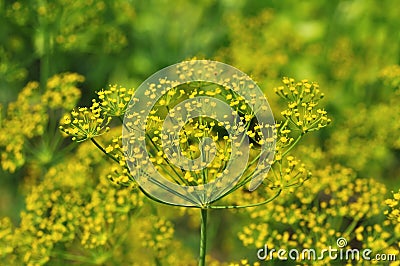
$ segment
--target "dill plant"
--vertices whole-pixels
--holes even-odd
[[[35,163],[44,168],[52,164],[54,160],[60,157],[55,154],[63,155],[62,140],[63,139],[57,131],[57,127],[58,121],[61,115],[75,106],[81,95],[77,85],[83,81],[84,77],[75,73],[62,73],[50,77],[46,82],[44,86],[35,81],[30,82],[21,90],[15,102],[11,102],[7,107],[1,123],[0,146],[1,166],[3,170],[13,173],[25,165]],[[39,143],[36,139],[43,137]]]
[[[17,45],[9,52],[7,47],[0,47],[1,74],[8,80],[21,81],[26,77],[29,69],[39,61],[41,65],[40,82],[31,82],[23,90],[16,101],[0,111],[0,141],[1,167],[6,171],[24,175],[23,193],[29,192],[26,200],[27,210],[21,214],[21,226],[14,228],[9,218],[0,221],[1,245],[0,255],[8,264],[31,265],[43,264],[55,257],[80,263],[103,263],[111,257],[118,258],[121,253],[110,253],[104,245],[105,236],[112,240],[124,237],[124,233],[97,231],[99,227],[118,227],[131,213],[126,210],[132,192],[132,210],[141,205],[134,192],[137,186],[126,165],[118,121],[122,122],[126,106],[135,90],[112,86],[101,91],[91,107],[78,108],[62,120],[63,130],[80,144],[72,161],[65,156],[76,145],[71,145],[66,149],[53,127],[60,112],[75,105],[80,94],[74,84],[82,81],[83,77],[64,75],[56,75],[46,87],[51,70],[69,68],[50,61],[52,57],[63,64],[77,57],[72,55],[77,51],[79,56],[88,51],[108,54],[125,48],[132,37],[124,34],[133,17],[140,17],[131,4],[121,0],[109,5],[104,1],[84,2],[58,1],[51,3],[32,1],[33,5],[26,5],[17,2],[5,3],[2,11],[6,24],[13,25],[7,40]],[[288,21],[286,12],[262,11],[260,16],[250,19],[233,14],[228,21],[230,45],[222,50],[221,56],[260,79],[276,80],[280,73],[291,72],[299,73],[298,69],[317,72],[322,83],[335,80],[330,99],[344,98],[345,102],[330,103],[342,117],[351,118],[335,129],[324,152],[326,156],[324,163],[334,160],[369,174],[375,170],[379,176],[395,176],[397,167],[387,174],[382,172],[382,164],[391,163],[395,166],[400,143],[396,133],[399,129],[398,108],[399,66],[388,67],[381,72],[384,83],[394,91],[380,97],[391,100],[368,106],[354,106],[350,103],[364,101],[365,85],[375,78],[375,68],[396,58],[397,48],[390,37],[396,28],[397,8],[391,8],[391,3],[369,4],[355,3],[337,3],[320,9],[315,20],[323,29],[325,24],[335,26],[319,35],[308,36],[298,25],[310,25],[306,20]],[[393,233],[399,234],[399,225],[394,228],[379,225],[384,189],[381,183],[365,180],[357,180],[350,169],[334,166],[324,166],[310,177],[309,167],[317,167],[310,157],[319,155],[305,147],[302,162],[292,155],[293,149],[310,130],[308,118],[313,122],[313,115],[303,111],[308,106],[298,105],[287,83],[303,83],[284,78],[283,90],[277,89],[286,107],[277,123],[276,154],[270,173],[263,186],[252,193],[239,193],[246,190],[243,186],[218,201],[222,208],[257,204],[273,196],[281,187],[291,192],[308,178],[312,178],[289,200],[281,193],[274,205],[266,205],[266,209],[250,213],[253,222],[240,233],[240,241],[249,246],[268,240],[265,231],[288,245],[310,245],[310,241],[320,247],[327,246],[341,229],[333,225],[332,221],[348,226],[345,230],[357,245],[363,240],[375,247],[393,247]],[[171,224],[155,216],[143,221],[136,221],[144,231],[139,238],[158,255],[156,261],[160,263],[172,234]],[[165,29],[172,26],[163,22],[167,8],[163,5],[158,12],[164,16],[152,16],[158,23],[147,23],[154,26],[148,33],[165,42]],[[398,193],[394,193],[391,199],[384,202],[390,207],[386,214],[395,225],[398,218]],[[264,217],[278,211],[296,214],[289,218],[279,215],[276,219],[284,224],[285,229],[274,231],[276,223]],[[188,124],[185,129],[195,131],[189,137],[197,141],[202,131],[210,127],[212,120],[207,126]],[[144,60],[140,51],[138,56],[134,56],[137,70],[144,71],[149,68],[149,60]],[[195,174],[185,173],[181,182],[195,185],[203,183]],[[92,178],[103,174],[122,187],[102,182],[98,185]],[[381,22],[377,42],[370,42],[365,39]],[[309,12],[304,7],[293,9],[290,18],[302,17]],[[115,163],[112,167],[99,159],[95,146]],[[91,75],[98,83],[105,72],[103,67],[93,69]],[[163,156],[154,151],[152,159],[163,172]],[[33,25],[32,38],[26,39],[26,31],[19,32],[19,26]],[[187,145],[187,155],[198,156],[200,152],[197,145]],[[113,66],[110,61],[114,56],[101,56],[98,62]],[[165,239],[154,244],[153,234],[166,234]],[[148,49],[170,52],[169,44]],[[222,134],[214,137],[218,143],[228,142]],[[75,216],[84,215],[80,220],[64,215],[69,211]],[[151,132],[150,139],[158,141],[159,133]],[[301,233],[291,240],[293,228]],[[58,198],[60,193],[71,200],[66,202]],[[154,232],[147,228],[149,221],[154,223]],[[193,43],[204,43],[204,34],[196,34],[202,40]],[[256,151],[258,139],[253,137],[252,143]],[[118,25],[108,20],[118,16]],[[168,100],[159,103],[161,112]],[[320,218],[307,209],[319,211]],[[257,229],[253,237],[246,232]],[[322,127],[329,119],[320,119]],[[242,260],[241,265],[248,265],[248,260]],[[327,16],[334,9],[336,16]],[[374,64],[366,64],[365,58],[369,59]],[[348,200],[326,199],[343,197]],[[63,227],[66,221],[70,222],[68,228]],[[192,19],[192,12],[186,12],[188,17]],[[197,5],[198,14],[204,11]],[[21,54],[16,61],[13,54]],[[86,217],[97,214],[96,219]],[[322,67],[317,70],[312,68],[317,65]],[[168,262],[170,266],[180,261]],[[378,151],[377,157],[370,150]],[[44,224],[50,226],[42,231]],[[352,12],[356,9],[367,12]],[[305,119],[297,119],[304,114]],[[108,171],[98,171],[105,167]]]
[[[218,184],[218,180],[232,158],[241,159],[232,153],[231,142],[226,127],[230,125],[214,118],[198,116],[189,118],[187,122],[181,122],[181,130],[177,133],[179,137],[178,145],[182,150],[183,157],[194,159],[205,156],[214,158],[206,168],[188,170],[176,166],[178,159],[165,153],[162,142],[165,137],[162,132],[163,123],[167,115],[176,115],[172,110],[186,100],[190,101],[183,107],[187,109],[192,108],[190,100],[203,95],[216,98],[227,103],[241,117],[238,126],[249,139],[249,158],[239,181],[210,201],[194,203],[189,207],[199,208],[201,213],[201,233],[199,265],[205,265],[207,224],[207,215],[209,209],[233,209],[259,206],[267,203],[278,197],[282,191],[300,186],[312,175],[299,160],[290,155],[291,151],[307,133],[321,129],[330,123],[326,111],[318,106],[319,102],[324,96],[317,83],[305,80],[299,81],[289,78],[283,78],[283,85],[275,89],[276,94],[282,98],[288,107],[281,112],[283,119],[277,123],[268,136],[262,134],[263,124],[256,119],[256,112],[248,101],[233,90],[218,84],[194,81],[179,85],[171,81],[171,89],[158,99],[146,118],[145,134],[142,140],[146,143],[145,148],[155,169],[166,176],[170,181],[188,188],[214,182]],[[78,143],[89,139],[103,154],[116,163],[113,174],[109,176],[110,180],[118,184],[127,186],[137,181],[133,175],[146,175],[145,171],[136,173],[129,165],[133,160],[142,158],[141,149],[137,147],[128,150],[124,147],[122,135],[111,139],[111,144],[105,145],[97,140],[99,136],[105,134],[109,131],[114,119],[122,124],[130,101],[138,102],[134,89],[113,85],[106,89],[97,92],[98,98],[92,100],[92,106],[77,108],[62,119],[60,129]],[[264,180],[261,185],[262,192],[257,201],[241,205],[237,204],[215,205],[222,199],[236,191],[244,190],[251,182],[251,177],[257,173],[257,161],[262,155],[261,146],[266,143],[276,143],[275,152],[266,157],[271,166],[271,173],[263,176]],[[152,192],[141,187],[139,182],[139,188],[147,197],[158,202],[173,205],[181,205],[166,202],[152,195]],[[151,88],[144,93],[150,98],[156,98],[151,93],[157,93],[157,84],[147,84]],[[122,127],[128,127],[142,122],[138,119],[129,120],[130,124],[125,123]],[[165,189],[170,195],[180,197],[177,192]],[[200,142],[205,138],[212,140],[214,144]],[[208,107],[215,107],[211,101]],[[160,84],[167,80],[159,79]]]

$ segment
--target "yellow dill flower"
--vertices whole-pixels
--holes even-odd
[[[79,142],[99,136],[105,133],[111,129],[107,126],[111,120],[111,117],[105,117],[99,106],[94,103],[90,109],[83,107],[77,109],[71,112],[70,115],[66,115],[61,121],[60,130],[67,135],[72,137],[72,140]]]
[[[400,225],[400,190],[397,192],[392,192],[393,194],[393,198],[385,200],[385,204],[387,204],[390,209],[390,210],[385,211],[385,213],[388,217],[391,220],[395,223],[399,223]]]
[[[81,95],[80,90],[75,85],[84,81],[84,77],[75,73],[63,73],[58,75],[55,75],[48,79],[46,86],[46,89],[41,98],[42,103],[47,105],[51,108],[55,109],[57,108],[61,108],[65,110],[69,110],[73,108],[76,104]]]
[[[285,77],[282,81],[286,86],[281,86],[274,89],[276,94],[288,101],[288,109],[282,111],[281,113],[287,120],[291,124],[297,127],[303,133],[318,130],[328,125],[332,119],[328,118],[326,110],[316,108],[320,100],[324,97],[324,93],[321,92],[318,84],[313,82],[311,84],[308,80],[304,80],[297,82],[293,79]]]
[[[99,105],[101,106],[102,110],[110,116],[122,117],[125,113],[127,107],[134,93],[134,89],[129,89],[115,85],[110,85],[108,89],[104,89],[97,92],[98,97],[100,101]]]
[[[304,183],[301,189],[297,190],[295,194],[288,194],[276,199],[275,203],[249,212],[254,223],[250,226],[245,226],[238,235],[243,244],[260,248],[267,243],[269,248],[276,247],[290,249],[315,248],[317,252],[329,246],[336,245],[337,238],[342,237],[346,238],[351,248],[355,248],[361,242],[363,248],[370,248],[375,251],[384,250],[398,250],[395,239],[398,239],[398,233],[394,233],[393,227],[389,225],[384,226],[377,222],[382,216],[380,204],[386,191],[385,186],[372,179],[361,179],[356,177],[352,170],[338,166],[315,171],[309,181]],[[294,157],[288,156],[288,161],[295,161]],[[271,231],[270,227],[278,229]]]

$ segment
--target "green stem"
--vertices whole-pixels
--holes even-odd
[[[162,266],[162,264],[160,258],[156,256],[155,258],[155,262],[156,266]]]
[[[61,252],[63,251],[53,251],[52,254],[52,256],[65,259],[66,260],[74,262],[83,263],[93,264],[93,259],[84,256],[72,254]]]
[[[186,181],[177,171],[170,163],[168,159],[164,158],[164,156],[162,156],[163,160],[169,165],[172,170],[183,183],[183,184],[188,185],[189,185]],[[151,142],[153,146],[156,150],[157,152],[161,150],[159,148],[156,144],[152,139],[150,135],[147,133],[145,133],[146,138],[148,138],[150,142]],[[174,179],[171,174],[166,171],[167,175],[168,173],[175,181],[175,177]]]
[[[357,224],[359,221],[359,219],[354,219],[350,225],[349,225],[345,231],[346,232],[342,235],[346,235],[345,236],[350,234],[354,229],[357,225]]]
[[[208,209],[206,208],[202,208],[201,211],[201,223],[200,242],[200,254],[198,266],[205,266],[206,251],[207,235],[207,215]]]
[[[272,201],[278,197],[281,194],[282,190],[283,189],[279,189],[277,193],[272,197],[264,201],[257,203],[246,205],[238,205],[228,206],[224,206],[212,205],[208,207],[211,209],[235,209],[244,208],[255,207],[263,205],[268,203]]]
[[[50,70],[50,66],[51,46],[49,30],[47,24],[43,25],[42,24],[43,36],[43,45],[42,50],[43,48],[43,54],[40,59],[40,80],[41,90],[45,90],[47,82],[48,77],[49,79]]]
[[[119,160],[117,159],[113,156],[105,151],[105,149],[93,138],[91,138],[92,143],[99,149],[108,157],[114,161],[119,164]],[[149,179],[154,182],[153,183],[157,184],[158,183],[160,186],[161,187],[168,191],[185,199],[190,201],[191,203],[195,204],[197,203],[191,200],[191,199],[179,193],[173,193],[168,187],[164,186],[162,186],[162,183],[156,182],[154,179]],[[140,190],[148,197],[153,200],[157,202],[175,206],[174,204],[165,203],[165,202],[157,200],[149,195],[150,194],[145,193],[145,192],[139,185]]]
[[[301,133],[297,138],[291,145],[281,156],[283,158],[295,147],[300,140],[304,134],[305,133]]]
[[[94,138],[92,138],[90,139],[95,146],[99,149],[108,157],[114,161],[119,164],[119,160],[115,158],[115,157],[108,153],[106,151]]]

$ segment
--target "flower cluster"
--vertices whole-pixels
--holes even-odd
[[[84,81],[84,77],[75,73],[62,73],[62,74],[54,76],[48,79],[46,86],[46,90],[43,94],[41,99],[42,103],[48,106],[52,109],[60,108],[64,110],[69,110],[73,108],[76,104],[81,95],[80,89],[76,87],[76,84]]]
[[[172,87],[158,99],[144,122],[138,113],[129,113],[125,128],[146,127],[144,138],[151,162],[157,171],[161,172],[173,182],[186,186],[195,186],[211,182],[228,173],[227,166],[242,154],[242,150],[233,153],[234,148],[243,144],[230,135],[230,130],[245,133],[249,138],[249,159],[241,179],[228,193],[235,191],[249,182],[256,171],[262,171],[256,163],[263,154],[259,146],[277,141],[276,155],[271,173],[263,178],[268,192],[275,191],[276,197],[283,188],[292,190],[308,179],[311,175],[310,170],[289,154],[304,134],[325,127],[330,121],[325,110],[315,108],[323,96],[317,84],[306,81],[296,82],[292,79],[283,78],[283,86],[276,88],[277,94],[287,102],[289,108],[284,112],[284,118],[270,135],[265,135],[265,126],[256,120],[257,110],[251,110],[256,96],[250,95],[251,101],[236,93],[246,82],[233,76],[233,88],[208,82],[197,82],[181,83],[160,78],[159,84],[148,84],[148,88],[143,94],[151,102],[157,95],[161,84]],[[134,179],[127,166],[125,155],[131,160],[141,160],[142,154],[139,149],[125,150],[122,145],[120,136],[115,136],[109,145],[104,146],[95,139],[110,130],[109,125],[112,117],[118,117],[121,122],[131,98],[137,103],[138,99],[132,97],[134,90],[114,85],[98,92],[98,100],[94,98],[91,108],[82,107],[76,109],[62,119],[60,129],[74,140],[78,142],[90,139],[106,155],[117,163],[107,178],[118,184],[129,185]],[[236,124],[218,119],[212,116],[198,116],[190,117],[191,112],[200,108],[205,112],[210,108],[217,108],[217,102],[206,99],[204,103],[195,99],[199,96],[208,96],[227,103],[239,116],[240,120]],[[206,168],[200,164],[192,164],[190,172],[177,164],[186,159],[195,160],[200,158],[204,161],[210,161]],[[182,71],[178,70],[179,79],[185,79],[189,66],[181,65]],[[176,122],[172,129],[164,129],[166,118]],[[165,145],[173,147],[179,147],[179,151],[164,149]],[[185,110],[187,117],[181,118],[181,107]],[[201,75],[201,72],[191,72],[187,75]],[[178,134],[176,139],[168,139],[174,134]],[[206,143],[202,140],[212,140]],[[225,84],[230,80],[224,80]]]
[[[300,82],[295,82],[295,80],[291,78],[284,78],[283,80],[284,86],[282,86],[275,88],[275,92],[287,102],[288,109],[281,112],[283,116],[289,123],[289,127],[293,126],[304,134],[305,133],[319,129],[327,126],[332,121],[327,117],[327,113],[324,109],[317,108],[318,102],[325,96],[321,92],[317,83],[311,83],[307,80],[303,80]]]
[[[14,228],[7,219],[2,221],[1,228],[7,243],[1,243],[0,250],[1,258],[11,264],[18,265],[41,265],[53,261],[74,261],[82,263],[92,262],[102,264],[110,260],[117,249],[123,242],[127,232],[131,227],[131,215],[141,207],[143,199],[135,188],[111,186],[105,178],[94,178],[93,174],[101,176],[106,175],[107,169],[103,169],[93,173],[92,166],[100,170],[104,162],[89,155],[95,153],[94,147],[83,144],[74,156],[49,169],[42,181],[31,187],[26,198],[26,210],[22,212],[20,225]]]
[[[189,112],[196,108],[203,107],[203,104],[195,100],[195,96],[212,96],[219,97],[223,100],[227,100],[231,107],[240,109],[241,106],[247,108],[244,99],[234,94],[225,88],[214,84],[202,84],[198,87],[194,84],[189,85],[179,85],[176,89],[171,90],[163,97],[158,102],[149,116],[146,131],[148,132],[146,141],[151,148],[150,152],[151,156],[150,160],[155,164],[157,169],[169,176],[172,180],[184,185],[197,185],[206,182],[211,182],[221,175],[231,157],[232,150],[231,145],[233,140],[229,136],[225,128],[229,123],[206,117],[189,118],[186,124],[179,115],[180,107],[172,110],[173,103],[181,102],[186,99],[193,99],[193,101],[186,102],[184,108]],[[163,131],[163,124],[166,114],[177,119],[177,125],[182,125],[182,128],[178,131],[179,145],[183,158],[195,159],[201,155],[206,159],[215,153],[215,158],[207,168],[207,179],[203,178],[204,172],[198,169],[199,165],[193,165],[193,171],[185,171],[180,168],[175,166],[176,162],[180,160],[177,153],[174,154],[169,158],[162,148],[163,142],[169,145],[175,144],[165,139],[167,133],[174,133],[167,130],[164,134]],[[243,131],[248,128],[247,135],[254,138],[256,134],[260,132],[257,128],[250,128],[250,117],[245,117],[241,126]],[[207,144],[200,149],[200,142],[206,138],[211,139],[215,144]],[[210,107],[216,106],[216,102],[208,102]]]
[[[370,248],[376,253],[386,252],[396,254],[400,251],[396,241],[400,235],[399,228],[395,229],[390,224],[382,223],[382,211],[379,202],[383,200],[383,196],[386,192],[385,186],[371,179],[357,178],[351,169],[335,166],[320,170],[316,170],[309,182],[304,183],[303,187],[294,194],[288,194],[277,199],[273,205],[269,205],[248,213],[253,222],[244,228],[238,235],[245,246],[260,248],[267,244],[269,248],[282,248],[288,250],[294,248],[300,249],[307,248],[313,248],[319,251],[330,246],[335,247],[337,238],[342,237],[346,238],[349,244],[346,248]],[[319,262],[325,265],[330,262],[328,257],[326,261]]]
[[[20,92],[16,101],[9,104],[5,116],[0,118],[0,142],[1,166],[5,171],[13,172],[24,164],[26,160],[26,155],[32,153],[33,157],[38,157],[37,160],[46,163],[46,160],[39,151],[43,150],[45,152],[52,149],[56,149],[59,147],[37,147],[33,148],[36,144],[35,142],[31,143],[31,140],[44,134],[47,127],[53,123],[55,118],[48,114],[58,110],[64,110],[75,105],[80,96],[80,92],[76,84],[83,81],[83,77],[73,73],[63,73],[49,78],[46,88],[40,88],[39,82],[29,82]],[[54,136],[48,136],[47,142],[54,138]]]
[[[163,174],[173,182],[186,186],[195,186],[219,180],[223,173],[229,173],[227,167],[242,156],[243,151],[236,148],[241,146],[243,140],[231,135],[232,130],[248,136],[249,159],[242,176],[236,185],[219,196],[218,200],[247,185],[255,172],[261,171],[258,175],[264,175],[256,163],[262,155],[261,146],[277,142],[276,156],[270,173],[264,177],[264,189],[256,190],[257,197],[245,197],[246,193],[238,193],[238,196],[229,196],[226,200],[236,202],[233,206],[226,205],[220,206],[211,205],[210,208],[233,208],[262,205],[274,199],[284,190],[292,191],[311,177],[311,173],[300,161],[290,154],[303,135],[326,126],[330,121],[324,110],[315,108],[322,97],[317,84],[306,81],[298,82],[288,78],[282,80],[287,89],[279,87],[276,93],[290,105],[287,112],[292,111],[294,115],[284,115],[283,120],[273,129],[257,121],[257,110],[253,110],[256,100],[250,90],[250,100],[236,93],[246,82],[233,77],[233,88],[216,83],[195,81],[182,83],[161,79],[158,84],[149,83],[142,99],[132,98],[133,91],[115,85],[98,92],[98,99],[93,99],[91,108],[78,108],[65,117],[60,129],[75,141],[79,142],[90,139],[105,155],[116,163],[107,176],[114,183],[126,186],[135,184],[133,176],[141,171],[128,170],[127,161],[145,167],[139,162],[143,157],[142,151],[138,147],[127,150],[121,143],[123,139],[117,135],[112,137],[107,134],[112,117],[118,117],[122,123],[122,117],[126,112],[128,103],[133,99],[135,104],[151,104],[156,97],[159,97],[144,121],[140,113],[129,111],[124,127],[142,130],[146,133],[137,140],[146,142],[146,150],[155,169]],[[161,224],[154,238],[146,235],[145,248],[155,248],[159,255],[166,246],[161,240],[165,238],[165,222]],[[232,115],[238,114],[238,121],[227,121],[227,115],[219,117],[211,110],[220,108],[216,100],[225,102],[231,109]],[[178,165],[186,159],[194,160],[199,159],[210,162],[204,169],[205,163],[193,164],[187,169]],[[88,243],[84,233],[82,240],[85,247],[91,248],[99,244],[104,244],[105,236]],[[187,75],[201,75],[201,72],[191,72],[187,69],[183,72],[177,72],[179,79],[185,79]],[[98,141],[99,137],[105,143],[106,135],[113,139],[104,146]],[[166,92],[160,92],[161,84],[172,87]],[[208,115],[198,117],[197,110]],[[198,96],[208,96],[213,98],[201,98],[197,101]],[[181,117],[183,109],[186,117]],[[260,106],[260,110],[267,107]]]
[[[74,110],[69,114],[66,114],[60,122],[60,130],[64,132],[67,135],[72,137],[72,140],[79,142],[92,139],[105,133],[110,130],[109,124],[114,116],[119,118],[122,122],[122,117],[126,110],[128,102],[129,103],[134,91],[133,89],[128,89],[114,85],[109,87],[108,89],[104,89],[97,92],[99,100],[93,99],[92,104],[89,108],[85,107],[81,107]]]
[[[38,97],[39,85],[37,82],[30,82],[20,93],[16,102],[9,104],[6,115],[1,123],[2,127],[0,131],[1,162],[2,169],[13,172],[19,167],[24,164],[24,144],[26,139],[29,139],[42,134],[46,123],[48,119],[44,109],[40,104]]]
[[[395,132],[399,132],[400,128],[400,107],[398,103],[400,99],[400,95],[396,89],[397,83],[400,77],[399,66],[391,66],[383,69],[381,73],[381,79],[384,81],[379,83],[380,88],[372,104],[357,104],[357,113],[352,109],[347,109],[343,111],[343,116],[348,118],[337,123],[336,130],[332,133],[332,137],[327,140],[327,152],[334,160],[354,169],[367,176],[380,176],[391,179],[396,178],[396,155],[400,147],[400,139]],[[382,169],[392,169],[389,174],[382,172]]]
[[[156,256],[160,260],[167,255],[168,247],[174,235],[174,229],[170,221],[167,221],[161,218],[151,217],[148,221],[144,226],[152,228],[144,229],[142,228],[138,236],[143,247],[150,249]]]
[[[396,223],[400,224],[400,190],[396,193],[393,192],[393,197],[392,199],[388,199],[384,202],[389,206],[390,210],[391,211],[386,211],[385,214],[389,216],[387,217],[392,220]]]
[[[79,142],[94,138],[103,134],[109,131],[111,127],[108,127],[109,122],[111,121],[111,117],[104,117],[98,104],[94,103],[89,109],[85,107],[81,107],[76,110],[72,111],[70,115],[65,115],[61,122],[60,130],[66,134],[72,136],[72,140]]]
[[[389,87],[393,88],[398,91],[396,92],[399,93],[400,91],[400,65],[394,65],[386,67],[381,71],[381,78],[384,82],[385,85]]]
[[[281,112],[284,119],[276,124],[276,128],[277,136],[275,162],[277,163],[273,165],[272,170],[274,176],[278,176],[279,181],[287,180],[292,176],[292,181],[288,187],[300,185],[311,176],[311,172],[305,168],[305,163],[301,164],[298,171],[294,176],[292,174],[294,167],[300,163],[289,155],[292,150],[304,135],[310,132],[326,127],[331,121],[327,116],[327,111],[316,107],[324,95],[320,90],[318,84],[309,82],[305,79],[298,83],[294,79],[285,77],[282,81],[284,85],[274,89],[277,95],[284,99],[287,104],[287,109]],[[287,157],[288,168],[283,171],[282,160]]]
[[[127,106],[131,99],[134,93],[134,89],[127,89],[124,87],[119,87],[116,85],[110,85],[107,90],[101,90],[97,92],[100,103],[102,110],[110,116],[122,117],[125,113]],[[96,102],[95,98],[92,102]]]

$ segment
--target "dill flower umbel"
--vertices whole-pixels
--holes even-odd
[[[288,120],[290,124],[294,126],[303,133],[305,133],[323,128],[332,121],[327,117],[327,113],[324,109],[318,108],[318,102],[324,97],[324,93],[321,92],[317,83],[311,83],[307,80],[303,80],[299,82],[295,82],[294,79],[288,78],[283,78],[284,87],[282,86],[275,88],[275,92],[281,97],[287,101],[288,108],[280,113]]]
[[[305,80],[298,82],[290,78],[283,78],[283,85],[275,89],[276,93],[287,102],[287,109],[282,112],[284,120],[277,122],[275,127],[264,123],[257,118],[269,106],[256,104],[259,99],[252,84],[243,77],[235,75],[223,77],[220,85],[216,74],[216,82],[197,81],[203,76],[209,77],[207,71],[195,68],[196,61],[189,61],[176,65],[176,80],[161,77],[145,84],[146,88],[137,95],[133,89],[113,85],[98,92],[98,99],[94,99],[90,108],[82,107],[76,109],[62,119],[60,129],[74,140],[79,142],[90,139],[105,155],[119,164],[108,177],[114,182],[127,185],[137,178],[143,178],[153,171],[159,172],[170,182],[187,188],[190,194],[196,186],[213,184],[215,192],[207,191],[215,201],[251,183],[255,174],[259,180],[265,179],[265,184],[278,195],[282,189],[293,188],[300,185],[311,176],[310,172],[290,154],[304,134],[320,129],[328,125],[330,121],[325,110],[317,107],[323,96],[318,85]],[[141,136],[130,135],[128,146],[135,141],[143,142],[145,146],[129,148],[124,147],[124,138],[116,138],[107,147],[95,139],[110,130],[109,125],[112,117],[118,117],[121,122],[124,114],[125,118],[123,129],[132,132],[145,132]],[[237,115],[237,121],[228,121],[229,115],[223,115],[220,102],[226,103],[233,115]],[[140,112],[127,111],[129,100],[132,105],[149,110],[144,119]],[[235,185],[231,185],[224,176],[236,173],[242,172]],[[204,69],[215,69],[215,64],[204,60]],[[190,198],[185,198],[200,207],[202,199]],[[245,85],[251,89],[243,95],[239,94]],[[273,174],[267,176],[268,164],[272,164]],[[155,189],[163,188],[154,180]],[[276,144],[275,159],[271,148]],[[137,169],[131,169],[134,164],[141,166]],[[172,192],[171,197],[182,197]],[[282,164],[288,164],[288,168],[282,169]],[[143,170],[150,165],[155,168]],[[148,106],[152,101],[155,106]],[[247,162],[242,158],[249,157]],[[245,153],[244,146],[249,149]]]
[[[110,130],[108,126],[109,122],[111,121],[111,117],[104,117],[102,110],[98,103],[94,102],[90,109],[83,107],[79,108],[76,110],[72,111],[70,115],[66,115],[61,121],[62,125],[60,126],[60,130],[66,134],[72,136],[72,140],[79,142],[99,136]]]
[[[122,117],[125,113],[127,107],[134,93],[134,89],[128,89],[124,87],[120,87],[116,85],[110,85],[108,89],[104,90],[104,89],[97,92],[100,103],[102,110],[110,116]],[[95,99],[92,100],[95,102]]]
[[[93,99],[91,108],[80,107],[65,116],[61,123],[60,129],[78,143],[90,139],[104,155],[116,163],[107,176],[112,182],[120,185],[137,187],[149,198],[155,201],[171,205],[191,206],[201,209],[201,220],[200,265],[205,264],[206,222],[208,209],[219,209],[242,208],[258,206],[268,203],[277,198],[282,192],[287,190],[292,192],[313,176],[304,164],[290,153],[305,134],[326,127],[331,121],[326,111],[318,106],[323,94],[320,90],[318,84],[304,80],[298,82],[290,78],[283,78],[283,86],[276,88],[276,94],[284,100],[287,107],[282,113],[283,119],[275,124],[270,108],[263,94],[251,79],[239,71],[217,62],[201,60],[183,62],[167,68],[168,77],[163,76],[164,72],[154,74],[136,90],[114,85],[97,93],[98,99]],[[109,137],[111,121],[115,116],[122,124],[115,129],[122,129],[122,135]],[[240,193],[246,188],[254,191],[260,184],[263,188],[251,195]],[[157,246],[153,239],[149,238],[147,248],[155,246],[158,251],[166,246]],[[221,200],[235,204],[215,205]],[[161,235],[157,240],[162,243]],[[100,238],[100,244],[106,238]]]
[[[43,103],[53,109],[60,108],[64,110],[70,110],[75,106],[77,101],[80,97],[81,93],[80,89],[76,87],[76,83],[81,83],[84,81],[84,77],[75,73],[61,73],[63,74],[56,75],[48,79],[46,86],[46,90],[42,96],[42,103]]]
[[[83,77],[74,73],[60,73],[49,78],[45,87],[41,88],[38,82],[34,81],[28,83],[21,91],[18,95],[17,100],[8,104],[4,118],[1,116],[0,129],[0,146],[1,166],[5,171],[13,172],[24,165],[26,161],[33,158],[37,161],[44,164],[48,163],[52,156],[47,156],[47,153],[52,153],[59,148],[55,143],[60,143],[56,140],[59,136],[52,133],[48,134],[47,129],[56,130],[51,127],[59,119],[53,116],[60,110],[63,112],[75,106],[80,96],[80,90],[75,86],[79,83],[83,81]],[[43,137],[47,139],[39,144],[32,140],[38,137]]]
[[[256,188],[269,170],[275,144],[273,116],[265,97],[256,84],[245,74],[227,65],[215,61],[193,60],[170,66],[156,73],[142,84],[137,90],[125,116],[123,131],[123,142],[128,165],[133,176],[144,190],[166,203],[195,207],[207,206],[242,186],[249,184],[252,191]],[[254,143],[249,143],[250,138]]]

